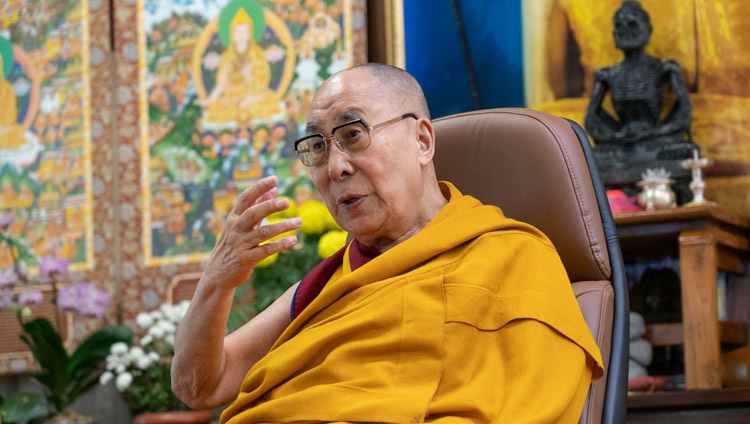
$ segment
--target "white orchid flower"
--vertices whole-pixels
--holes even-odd
[[[136,322],[137,326],[144,329],[149,327],[153,324],[153,320],[152,316],[148,313],[143,313],[143,312],[138,314],[136,318]]]
[[[146,354],[145,353],[143,349],[139,346],[133,346],[131,349],[129,354],[131,359],[135,361]]]
[[[162,339],[164,336],[164,330],[159,326],[153,326],[148,330],[148,334],[157,339]]]
[[[177,326],[173,323],[168,321],[162,321],[158,323],[158,327],[159,327],[163,330],[165,334],[174,334],[176,331]]]
[[[110,351],[112,354],[121,356],[127,353],[128,351],[128,346],[126,343],[122,342],[117,342],[111,345]]]
[[[143,355],[137,359],[135,364],[139,369],[144,370],[148,369],[149,367],[152,363],[151,357],[147,355]]]
[[[133,376],[129,372],[125,372],[118,375],[115,382],[117,389],[121,392],[125,390],[129,387],[133,380]]]
[[[109,371],[106,371],[100,375],[99,381],[100,385],[105,385],[114,378],[114,377],[113,373]]]

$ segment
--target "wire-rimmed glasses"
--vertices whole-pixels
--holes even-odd
[[[301,162],[307,166],[316,166],[323,165],[327,161],[331,145],[331,140],[334,140],[339,149],[344,152],[350,153],[354,153],[362,151],[369,147],[371,140],[369,133],[374,130],[408,118],[418,119],[415,114],[407,113],[381,123],[369,127],[364,120],[359,119],[342,124],[333,128],[331,135],[327,137],[319,133],[308,135],[300,139],[295,142],[295,150]]]

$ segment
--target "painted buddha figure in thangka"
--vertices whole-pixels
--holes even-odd
[[[262,119],[283,113],[276,94],[268,87],[271,80],[271,67],[262,48],[257,43],[262,37],[265,30],[265,21],[263,9],[255,2],[234,1],[228,4],[222,11],[219,17],[218,30],[221,41],[226,48],[222,54],[216,72],[216,82],[207,98],[196,101],[204,108],[204,121],[213,124],[234,124],[243,125],[253,119]]]

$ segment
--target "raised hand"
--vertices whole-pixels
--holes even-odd
[[[273,213],[285,210],[290,206],[288,200],[278,198],[277,179],[274,175],[259,180],[255,185],[244,190],[236,201],[226,220],[225,226],[209,257],[204,273],[203,279],[228,287],[237,287],[246,281],[257,264],[268,256],[290,248],[295,245],[297,238],[293,235],[271,240],[282,233],[299,229],[302,222],[300,218],[289,218],[273,224],[261,225],[264,219]]]

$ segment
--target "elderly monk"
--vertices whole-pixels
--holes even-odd
[[[296,422],[369,422],[392,423],[423,422],[577,422],[591,381],[603,375],[602,359],[576,302],[563,266],[552,243],[534,227],[504,217],[502,211],[463,194],[449,182],[438,182],[432,163],[436,139],[424,96],[416,80],[403,70],[380,64],[367,64],[336,73],[321,86],[310,107],[306,136],[296,142],[296,150],[337,223],[354,237],[351,243],[319,265],[268,308],[236,332],[223,336],[235,288],[246,281],[254,266],[265,257],[295,245],[294,235],[267,242],[275,236],[301,227],[297,217],[270,225],[260,225],[264,217],[287,208],[287,200],[278,199],[274,176],[261,180],[241,194],[209,259],[188,312],[178,330],[173,371],[173,389],[191,408],[214,408],[232,401],[222,414],[221,423]]]

